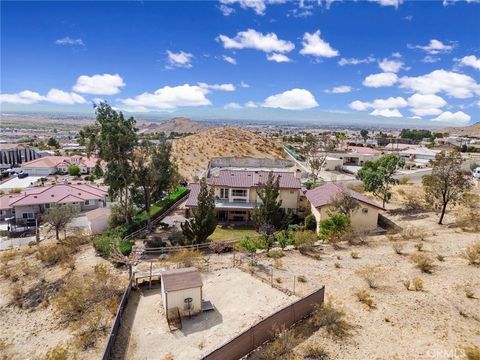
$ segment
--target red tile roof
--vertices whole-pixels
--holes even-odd
[[[95,167],[98,159],[93,156],[89,157],[83,156],[45,156],[22,164],[22,169],[37,168],[52,168],[57,167],[60,165],[68,166],[72,164],[76,164],[80,166],[91,168]],[[103,165],[106,163],[102,160],[101,163]]]
[[[268,171],[257,171],[235,170],[229,170],[225,169],[220,171],[218,176],[213,176],[208,179],[208,183],[215,186],[220,186],[240,188],[248,188],[257,187],[263,185],[267,180],[269,173]],[[296,178],[294,172],[280,172],[274,171],[274,176],[279,178],[279,188],[300,189],[301,187],[300,180]]]
[[[383,210],[383,208],[378,204],[364,195],[350,189],[342,187],[343,186],[333,183],[328,183],[314,189],[308,190],[305,193],[306,197],[315,208],[321,207],[330,204],[336,196],[344,191],[351,196],[357,200]]]

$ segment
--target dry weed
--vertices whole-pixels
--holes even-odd
[[[321,306],[318,306],[312,315],[310,320],[313,325],[318,327],[323,328],[330,334],[338,338],[342,339],[350,335],[353,326],[345,319],[346,315],[343,310],[336,309],[332,301],[333,300],[329,300]]]
[[[462,254],[464,258],[468,260],[470,265],[479,266],[480,266],[480,241],[477,241],[477,242],[470,244]]]
[[[435,267],[433,260],[428,255],[421,253],[416,254],[412,255],[411,259],[422,272],[432,274]]]
[[[360,302],[366,305],[371,309],[376,308],[376,304],[374,303],[373,299],[370,294],[367,290],[359,290],[354,293],[354,294]]]
[[[375,289],[379,288],[381,279],[383,276],[383,271],[377,266],[364,266],[356,271],[355,273],[364,279],[368,285],[371,289]]]

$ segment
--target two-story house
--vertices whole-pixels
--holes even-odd
[[[239,222],[251,220],[251,215],[252,209],[261,204],[261,200],[258,196],[257,189],[265,184],[269,175],[269,171],[256,170],[239,170],[221,169],[216,176],[212,176],[207,179],[208,184],[213,187],[215,194],[215,206],[217,217],[220,222],[226,222],[237,221]],[[279,198],[282,202],[282,207],[283,211],[299,215],[300,217],[304,216],[304,212],[308,210],[308,205],[304,196],[301,190],[300,176],[300,172],[273,171],[274,176],[279,178],[279,187],[280,191]],[[186,203],[187,213],[187,217],[191,209],[197,208],[197,200],[200,187],[199,183],[189,184],[190,189],[190,193]]]

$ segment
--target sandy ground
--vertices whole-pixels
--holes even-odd
[[[161,303],[160,288],[135,291],[128,304],[124,326],[120,335],[121,342],[128,342],[127,359],[162,359],[166,354],[171,353],[175,360],[186,360],[197,359],[215,349],[220,345],[276,310],[295,300],[296,296],[289,296],[237,269],[231,268],[202,274],[204,286],[203,295],[205,300],[210,300],[215,307],[215,311],[207,312],[183,321],[183,329],[172,332],[169,331]]]

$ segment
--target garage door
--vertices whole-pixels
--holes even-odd
[[[45,176],[50,175],[50,169],[46,168],[32,168],[23,170],[31,176]]]

